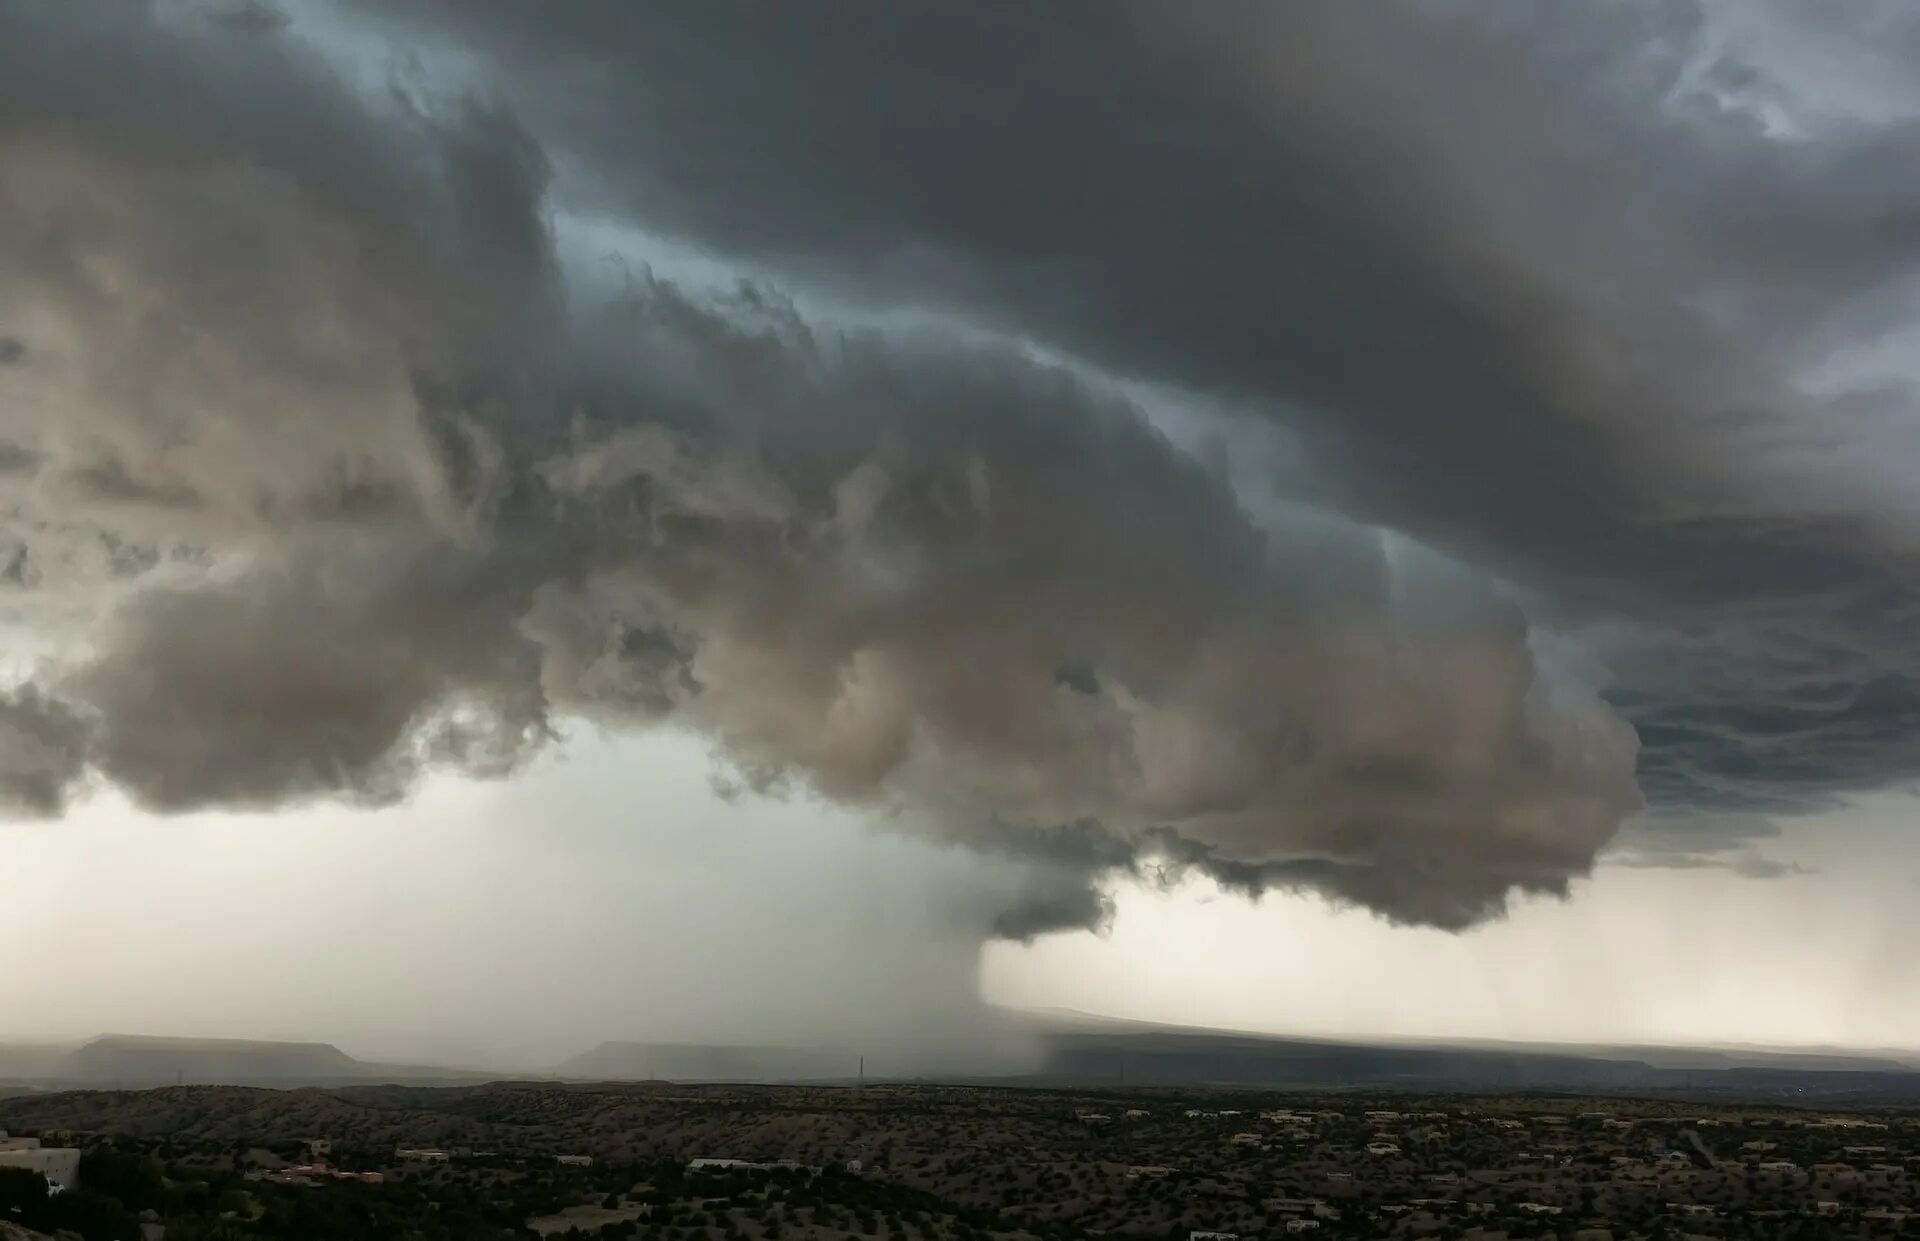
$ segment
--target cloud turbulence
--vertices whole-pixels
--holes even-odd
[[[1047,878],[993,923],[1015,937],[1103,919],[1106,875],[1198,870],[1239,889],[1310,888],[1403,921],[1457,929],[1499,913],[1513,892],[1563,893],[1644,806],[1678,834],[1634,856],[1696,866],[1788,815],[1920,775],[1910,380],[1880,364],[1904,322],[1916,253],[1915,121],[1822,113],[1752,57],[1714,5],[1645,4],[1576,11],[1486,4],[1280,7],[1140,5],[445,3],[260,7],[86,3],[0,5],[0,578],[21,657],[0,708],[0,795],[18,813],[51,816],[100,781],[156,811],[401,799],[428,768],[507,777],[571,723],[696,731],[750,790],[799,790],[878,811],[897,829],[1031,861]],[[582,221],[715,259],[741,278],[721,290],[583,252]],[[357,73],[341,43],[414,55]]]

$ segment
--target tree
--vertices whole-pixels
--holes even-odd
[[[0,1168],[0,1219],[7,1219],[31,1227],[31,1221],[43,1218],[49,1195],[49,1184],[39,1173],[19,1168]]]

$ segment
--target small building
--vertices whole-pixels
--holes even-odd
[[[0,1167],[20,1168],[37,1173],[45,1179],[54,1193],[77,1187],[81,1152],[78,1148],[41,1146],[37,1138],[7,1138],[8,1145],[0,1149]]]
[[[1325,1214],[1326,1203],[1323,1199],[1312,1198],[1276,1197],[1265,1201],[1263,1205],[1270,1212],[1292,1217],[1319,1216]]]
[[[590,1167],[593,1163],[593,1156],[582,1154],[564,1154],[555,1156],[556,1162],[562,1166],[579,1167]]]
[[[404,1162],[412,1162],[438,1164],[449,1163],[451,1157],[448,1151],[435,1148],[397,1148],[394,1157]]]

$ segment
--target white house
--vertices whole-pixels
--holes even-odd
[[[0,1167],[20,1168],[39,1173],[57,1191],[75,1187],[78,1181],[81,1152],[78,1148],[40,1147],[36,1140],[34,1145],[0,1150]]]
[[[396,1158],[406,1162],[447,1163],[451,1160],[448,1151],[431,1148],[398,1148],[395,1152]]]

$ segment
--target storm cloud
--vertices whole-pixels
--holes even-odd
[[[572,723],[694,730],[754,792],[802,791],[868,809],[899,830],[1030,861],[1033,888],[991,921],[1013,937],[1105,919],[1104,876],[1202,871],[1232,889],[1311,889],[1399,920],[1457,928],[1500,913],[1513,892],[1564,893],[1646,803],[1684,835],[1820,807],[1920,769],[1908,379],[1872,362],[1904,320],[1915,234],[1914,124],[1809,110],[1702,5],[1623,6],[1579,14],[1464,5],[1311,9],[925,4],[559,6],[10,6],[0,25],[0,438],[23,465],[0,480],[10,544],[8,617],[37,650],[1,714],[0,790],[19,811],[52,815],[95,774],[157,811],[403,798],[427,769],[507,776]],[[740,277],[727,289],[581,256],[583,228],[664,240]],[[420,64],[369,75],[348,52],[407,38],[484,72]],[[1725,852],[1696,841],[1632,854],[1686,866]]]
[[[1911,311],[1916,252],[1915,116],[1853,116],[1797,94],[1792,68],[1757,57],[1769,29],[1896,71],[1914,23],[1883,10],[1871,32],[1784,8],[1657,2],[1580,11],[1485,5],[1256,6],[1062,5],[1018,12],[971,4],[847,5],[826,14],[723,2],[706,6],[576,6],[529,24],[504,4],[419,6],[522,83],[517,97],[583,165],[580,194],[660,228],[883,305],[940,305],[1052,341],[1115,371],[1215,394],[1291,435],[1286,485],[1363,520],[1391,524],[1543,593],[1548,622],[1628,621],[1646,630],[1612,663],[1608,693],[1640,728],[1649,790],[1661,800],[1789,810],[1907,775],[1920,705],[1905,641],[1913,607],[1910,377],[1870,365]]]

